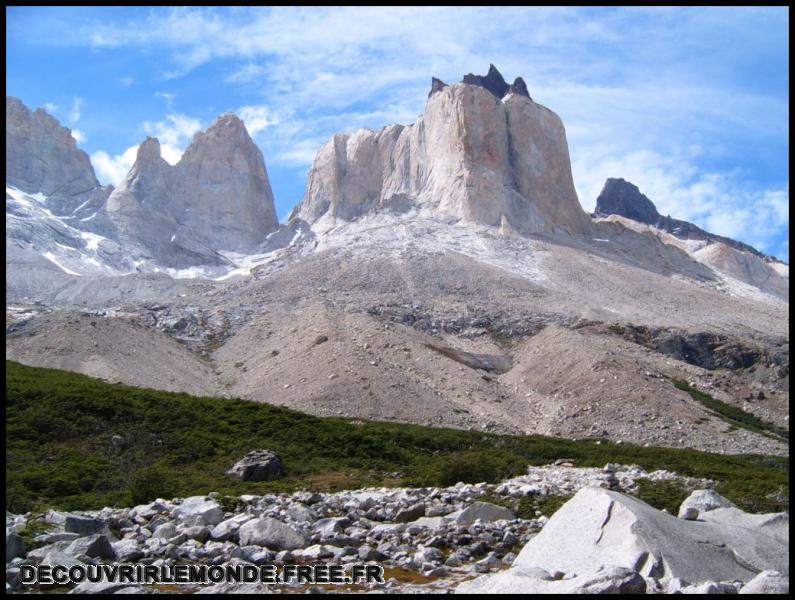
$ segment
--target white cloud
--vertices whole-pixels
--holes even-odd
[[[80,130],[76,129],[72,129],[71,132],[73,138],[80,144],[86,143],[87,139],[85,133]]]
[[[159,92],[155,92],[155,96],[160,98],[164,100],[168,109],[170,110],[173,108],[174,100],[176,99],[177,95],[173,93]]]
[[[201,123],[198,119],[181,114],[168,114],[164,121],[154,122],[145,122],[143,126],[144,130],[147,134],[158,138],[161,146],[161,155],[168,163],[174,165],[179,161],[185,149],[192,139],[195,133],[201,130]]]
[[[136,83],[135,79],[131,76],[127,76],[123,77],[119,80],[122,86],[126,87],[130,87],[134,85]]]
[[[70,124],[75,124],[80,120],[81,114],[81,108],[83,103],[83,99],[79,97],[75,97],[73,100],[72,107],[68,116],[68,120]]]
[[[120,154],[112,157],[103,151],[98,151],[92,154],[90,158],[95,170],[97,177],[102,184],[107,185],[118,185],[123,179],[132,167],[136,158],[138,147],[132,146]]]
[[[279,123],[279,117],[273,114],[271,110],[266,106],[243,106],[235,111],[242,121],[244,122],[249,133],[252,137],[267,128]]]
[[[46,111],[51,114],[51,115],[56,113],[59,109],[59,106],[51,102],[46,102],[45,107]]]

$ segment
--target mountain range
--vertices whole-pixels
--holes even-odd
[[[608,179],[591,216],[582,209],[575,190],[564,124],[557,114],[533,100],[522,77],[508,84],[492,64],[486,76],[468,75],[450,86],[434,77],[424,112],[415,123],[334,135],[318,152],[308,174],[306,192],[285,223],[278,222],[264,158],[237,115],[225,114],[196,136],[175,166],[163,160],[157,138],[143,140],[132,169],[115,189],[99,185],[89,159],[66,128],[41,109],[33,111],[7,96],[7,356],[26,364],[64,368],[114,381],[206,395],[233,396],[286,405],[317,414],[337,414],[486,430],[591,437],[727,452],[787,453],[786,444],[745,428],[735,428],[674,383],[685,381],[744,413],[781,425],[788,422],[788,265],[743,243],[706,232],[694,224],[660,215],[651,200],[624,179]]]

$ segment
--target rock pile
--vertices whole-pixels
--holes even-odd
[[[230,564],[360,563],[374,561],[388,569],[384,591],[449,590],[469,578],[505,570],[520,556],[519,566],[494,579],[478,579],[470,584],[476,592],[507,589],[529,575],[537,589],[638,590],[662,574],[677,578],[670,586],[706,583],[711,577],[697,578],[685,562],[656,551],[653,546],[666,538],[668,528],[700,527],[722,543],[751,540],[756,554],[742,558],[747,564],[787,574],[779,559],[770,559],[767,539],[774,540],[777,553],[788,536],[788,519],[781,515],[747,515],[710,490],[698,490],[682,506],[700,509],[704,520],[696,523],[661,514],[636,500],[607,489],[632,490],[640,479],[677,479],[690,486],[705,485],[704,480],[690,480],[666,471],[647,472],[635,466],[609,465],[602,469],[573,467],[562,464],[528,468],[528,474],[496,484],[460,484],[445,488],[374,488],[334,493],[303,492],[221,499],[217,493],[180,499],[161,499],[131,508],[74,513],[51,511],[43,518],[49,530],[35,537],[29,549],[21,538],[33,516],[6,514],[7,590],[20,590],[20,565],[132,562],[161,566],[179,563]],[[569,495],[580,490],[577,496],[550,519],[536,511],[535,518],[520,518],[508,507],[516,498]],[[724,550],[716,549],[715,582],[734,576],[748,583],[750,570],[732,566]],[[567,549],[573,531],[584,532],[576,541],[591,540],[592,551]],[[724,535],[724,530],[745,531],[749,526],[760,530],[749,537]],[[94,588],[85,583],[75,591],[121,591],[124,586]],[[772,575],[754,585],[771,587],[783,581]],[[648,535],[634,530],[632,522],[643,524],[651,523]],[[602,537],[597,532],[607,513],[612,515]],[[533,550],[533,541],[541,538],[544,550]],[[213,586],[202,591],[222,592],[225,586]],[[637,578],[641,561],[649,567]],[[602,560],[605,547],[611,560]]]

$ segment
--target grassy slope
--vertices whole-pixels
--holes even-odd
[[[747,509],[757,511],[784,509],[788,505],[766,497],[783,488],[788,496],[788,458],[752,456],[723,456],[682,449],[649,448],[534,436],[510,436],[391,423],[355,421],[349,418],[321,418],[274,406],[246,401],[206,398],[110,384],[69,372],[29,367],[7,361],[6,387],[7,509],[18,512],[52,506],[68,509],[97,508],[106,505],[129,505],[155,498],[204,494],[214,490],[228,495],[252,494],[308,488],[330,490],[372,485],[446,485],[461,481],[494,481],[523,472],[527,464],[545,464],[562,457],[574,459],[578,466],[602,466],[609,462],[637,464],[647,469],[665,468],[686,475],[720,480],[719,491]],[[288,474],[277,482],[239,483],[224,477],[223,472],[248,450],[270,448],[282,455]],[[657,489],[647,498],[660,507],[674,504],[681,490],[672,489],[668,495]],[[124,436],[124,444],[116,450],[109,440],[114,435]]]

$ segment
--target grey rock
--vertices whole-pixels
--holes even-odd
[[[511,520],[516,518],[514,513],[510,509],[500,506],[485,502],[475,502],[458,514],[455,518],[455,523],[461,526],[470,526],[477,520],[484,522],[491,522],[501,520]]]
[[[117,560],[122,563],[135,561],[143,557],[144,553],[140,546],[134,539],[124,539],[111,544]]]
[[[318,518],[317,514],[309,507],[301,503],[294,503],[289,506],[286,511],[288,516],[295,521],[305,523],[311,523],[317,520]]]
[[[76,533],[83,536],[100,533],[110,536],[109,529],[105,521],[91,517],[71,514],[65,517],[64,528],[66,532]]]
[[[88,536],[79,538],[75,540],[66,548],[65,552],[73,556],[84,555],[93,558],[113,559],[116,556],[114,550],[109,540],[105,535],[98,534]]]
[[[789,513],[749,514],[735,507],[713,509],[702,516],[702,520],[711,523],[742,527],[756,530],[766,534],[785,544],[789,544]]]
[[[187,526],[203,525],[210,526],[218,525],[223,519],[223,512],[219,504],[215,500],[210,500],[203,496],[195,496],[184,499],[183,502],[172,511],[173,516],[181,521]]]
[[[276,550],[292,550],[304,547],[307,543],[306,538],[293,528],[275,519],[266,517],[251,520],[240,527],[239,536],[241,546],[251,544],[263,546]]]
[[[320,535],[321,538],[331,538],[339,534],[344,532],[345,528],[349,526],[351,522],[347,517],[331,517],[317,520],[312,526],[312,531]]]
[[[282,462],[280,458],[275,452],[265,449],[252,451],[239,461],[225,473],[229,477],[243,481],[250,481],[254,482],[278,479],[284,474],[284,470]]]
[[[765,570],[749,581],[741,588],[739,594],[788,594],[789,590],[789,579],[778,572],[770,570]]]
[[[725,498],[715,491],[710,489],[694,490],[680,505],[678,516],[682,519],[686,511],[690,508],[696,509],[699,514],[704,514],[712,510],[719,508],[737,508],[732,502]]]
[[[6,530],[6,563],[10,562],[13,558],[25,556],[26,547],[23,538],[17,534]]]
[[[398,523],[407,523],[416,520],[425,515],[425,504],[420,503],[400,510],[394,515],[394,521]]]
[[[167,540],[173,537],[177,534],[177,528],[174,522],[166,522],[156,527],[152,534],[152,537],[157,538],[163,539]]]
[[[140,593],[144,591],[142,587],[128,583],[108,582],[98,582],[94,583],[85,581],[77,585],[70,593],[75,594],[117,594],[129,589],[128,593]]]
[[[759,570],[774,569],[788,574],[788,546],[754,529],[722,524],[683,520],[660,512],[635,498],[599,488],[585,487],[552,516],[542,531],[529,542],[518,555],[512,568],[518,573],[529,567],[540,567],[548,571],[583,574],[593,573],[606,564],[636,570],[642,575],[656,577],[676,577],[697,584],[707,581],[749,581]],[[578,532],[575,539],[571,535],[572,530]]]
[[[192,539],[202,543],[209,537],[210,533],[210,529],[205,526],[194,526],[185,529],[183,533],[187,539]]]

